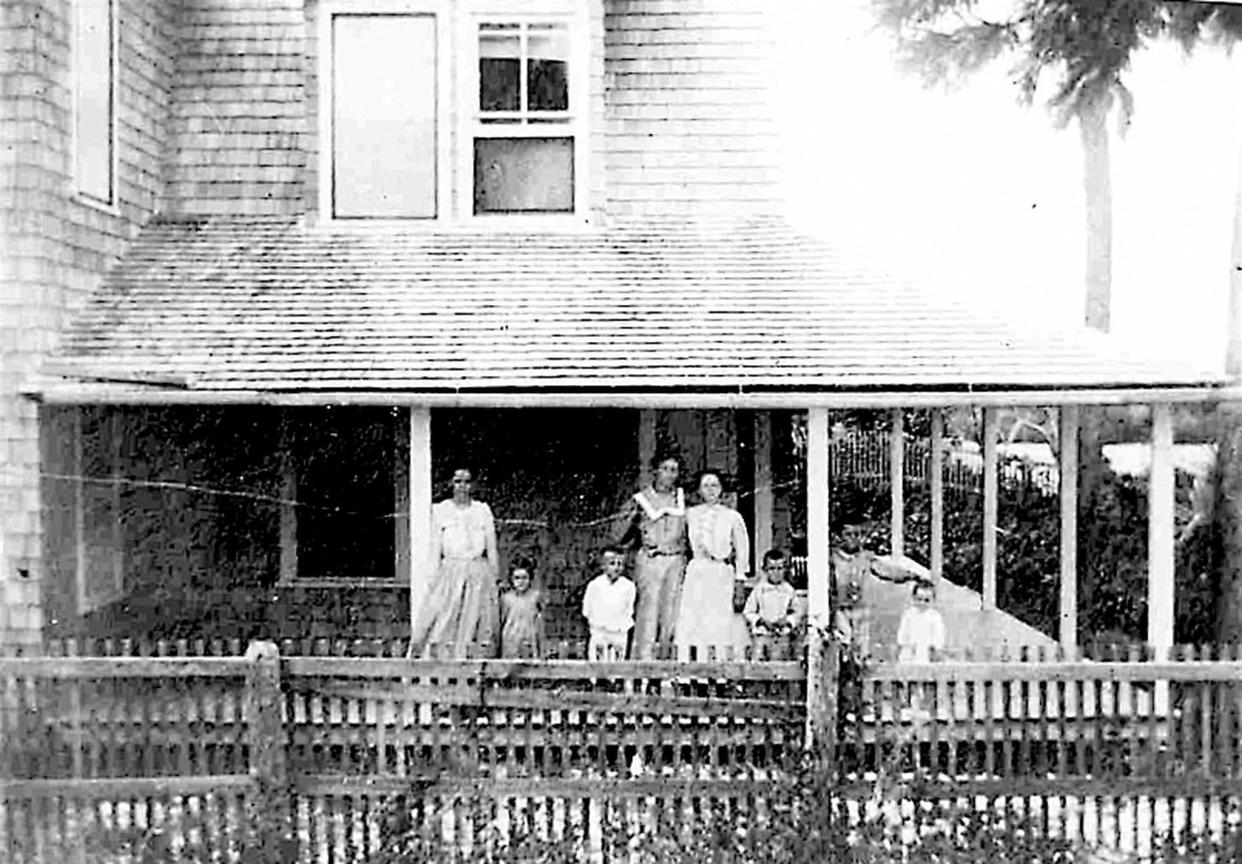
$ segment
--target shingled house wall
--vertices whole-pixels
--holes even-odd
[[[596,215],[714,215],[723,212],[773,212],[780,208],[779,140],[773,119],[776,101],[776,47],[760,0],[590,0],[588,7],[590,121],[588,134],[591,211]],[[176,97],[176,145],[168,192],[168,211],[194,215],[311,212],[317,210],[319,142],[319,0],[185,0]],[[455,153],[459,115],[450,101],[448,135]],[[467,179],[457,175],[457,160],[451,161],[453,200]],[[459,92],[454,78],[447,89]]]
[[[775,117],[777,101],[777,55],[772,4],[756,0],[608,0],[605,21],[606,128],[605,167],[608,212],[622,217],[661,214],[693,215],[772,212],[779,210],[781,149]]]
[[[0,503],[0,643],[26,643],[37,640],[44,621],[39,585],[43,575],[39,408],[21,394],[43,357],[52,349],[65,322],[98,285],[106,268],[122,253],[138,227],[157,209],[163,187],[163,162],[169,144],[175,5],[165,0],[119,0],[119,55],[117,107],[118,166],[116,207],[103,209],[76,198],[71,187],[70,0],[25,0],[0,4],[0,53],[4,58],[4,85],[0,92],[0,335]],[[46,506],[66,508],[65,500],[49,500]],[[48,424],[47,436],[55,439],[55,426]]]
[[[313,211],[317,196],[317,59],[315,39],[318,0],[118,0],[119,54],[117,206],[108,209],[75,198],[71,178],[71,0],[23,0],[0,5],[0,45],[6,62],[0,104],[0,314],[0,491],[0,643],[34,642],[50,621],[73,615],[73,561],[62,554],[77,526],[74,484],[44,475],[74,471],[68,439],[75,420],[68,409],[41,408],[19,391],[39,385],[35,372],[67,323],[150,216],[294,215]],[[773,57],[761,0],[589,0],[591,122],[589,128],[591,209],[598,216],[688,215],[743,211],[771,212],[780,206],[774,177],[780,156],[770,126]]]

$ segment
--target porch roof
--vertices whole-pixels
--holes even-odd
[[[836,394],[1010,391],[1201,391],[1224,382],[1217,372],[1129,355],[1108,338],[1083,329],[1032,332],[930,296],[770,219],[742,223],[626,222],[573,231],[493,231],[312,224],[288,217],[159,219],[147,226],[73,324],[47,368],[41,390],[100,394],[178,392],[188,399],[248,394],[476,394]]]

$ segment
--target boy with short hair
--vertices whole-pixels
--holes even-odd
[[[634,610],[636,591],[634,583],[624,576],[625,552],[619,546],[611,545],[603,549],[601,555],[602,570],[587,586],[583,601],[583,614],[589,626],[588,660],[625,660],[629,632],[634,624]]]
[[[802,620],[795,606],[796,592],[785,577],[787,562],[781,549],[773,549],[763,553],[762,576],[755,585],[746,601],[742,614],[749,628],[756,659],[785,660],[789,657],[793,636]]]

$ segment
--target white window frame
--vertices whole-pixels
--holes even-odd
[[[327,0],[319,6],[316,28],[318,63],[318,211],[320,220],[337,226],[356,225],[373,228],[378,224],[406,226],[440,225],[452,218],[453,196],[452,126],[450,104],[453,45],[452,7],[450,0]],[[334,97],[333,80],[332,17],[340,14],[362,15],[377,14],[434,15],[436,40],[436,216],[427,218],[350,217],[337,219],[333,212],[333,146],[334,138],[332,101]]]
[[[463,222],[481,227],[512,228],[578,226],[589,223],[590,204],[588,200],[590,129],[590,58],[586,4],[531,0],[486,0],[467,4],[459,18],[459,30],[456,42],[459,74],[456,102],[459,107],[459,122],[457,132],[457,209]],[[570,46],[569,69],[569,101],[571,120],[564,124],[484,124],[479,119],[478,30],[482,23],[564,23],[567,27]],[[474,141],[476,136],[502,138],[529,137],[572,137],[574,141],[573,213],[474,213]]]
[[[70,49],[71,114],[69,128],[69,177],[74,200],[113,215],[119,214],[119,138],[118,134],[120,47],[120,0],[105,0],[108,4],[110,37],[109,54],[109,117],[108,136],[109,158],[109,198],[101,199],[81,189],[78,180],[78,148],[80,143],[78,132],[79,93],[78,78],[81,63],[78,54],[78,18],[82,0],[73,0],[70,12]]]

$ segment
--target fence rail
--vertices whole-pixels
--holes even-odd
[[[440,850],[427,857],[469,856],[484,848],[575,837],[580,856],[628,861],[626,838],[709,821],[750,845],[736,860],[765,860],[781,819],[792,836],[809,835],[814,806],[825,805],[842,831],[865,831],[896,822],[923,832],[965,809],[991,826],[1066,842],[1111,844],[1153,856],[1173,837],[1221,835],[1242,794],[1242,654],[1229,650],[1180,649],[1159,662],[1139,648],[1082,660],[1051,651],[997,656],[981,653],[915,665],[878,657],[859,669],[846,662],[836,689],[837,651],[811,656],[812,681],[802,662],[510,660],[393,657],[399,646],[315,642],[315,653],[279,657],[270,644],[241,656],[0,657],[0,858],[12,862],[142,861],[138,843],[167,842],[160,861],[241,861],[243,849],[271,846],[274,859],[314,862],[384,861],[393,833]],[[834,771],[831,787],[807,781],[806,722],[822,715],[837,718],[826,739]]]
[[[805,738],[806,675],[801,662],[744,660],[729,648],[699,650],[701,662],[453,659],[433,651],[428,659],[405,659],[405,643],[314,641],[299,646],[315,653],[280,657],[271,645],[252,647],[245,657],[197,656],[193,645],[109,645],[154,656],[33,656],[0,658],[0,846],[13,864],[88,857],[84,837],[116,838],[139,828],[144,838],[168,830],[207,843],[207,856],[232,861],[246,846],[285,844],[304,860],[346,860],[374,850],[377,819],[389,818],[394,801],[417,800],[431,832],[442,818],[458,852],[463,838],[509,822],[516,807],[561,807],[548,826],[601,828],[599,807],[690,801],[698,808],[770,798],[787,787]],[[72,655],[83,646],[60,645],[55,653]],[[71,821],[90,830],[65,831]],[[226,647],[199,645],[202,654]]]

